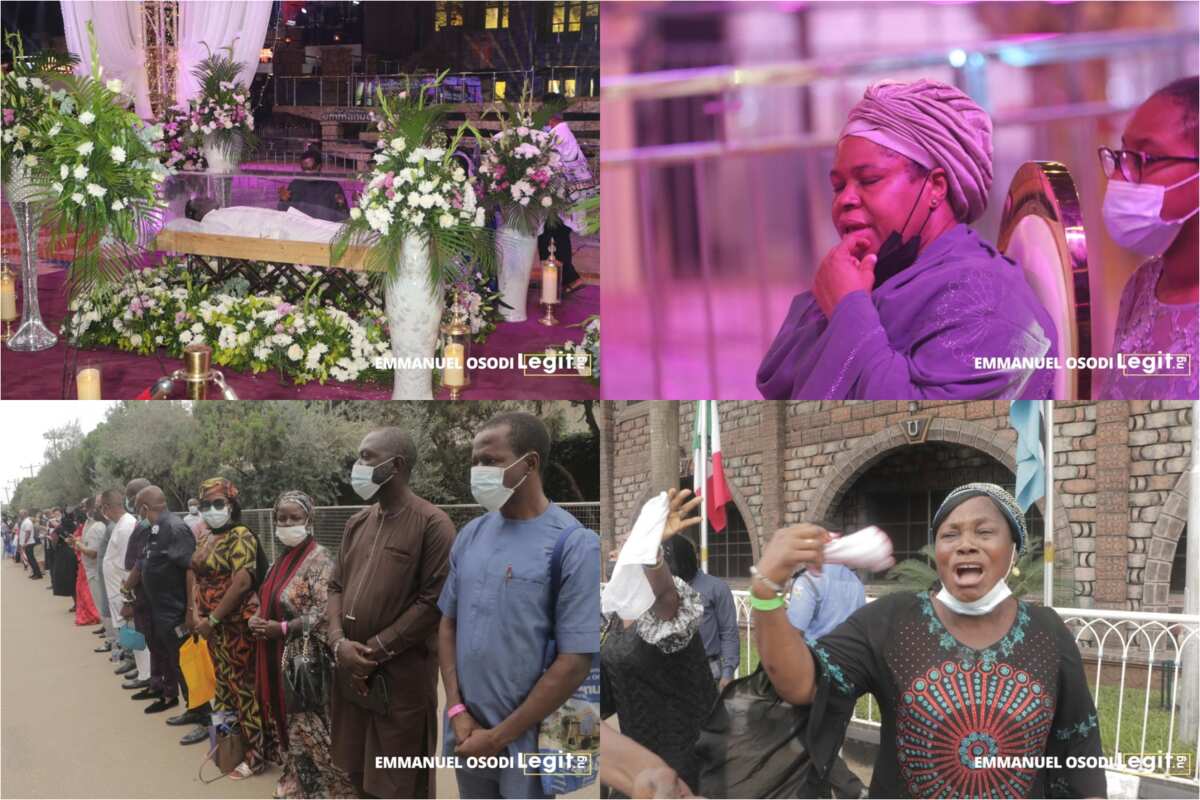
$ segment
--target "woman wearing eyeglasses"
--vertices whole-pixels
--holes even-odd
[[[1198,185],[1197,116],[1200,76],[1180,79],[1158,90],[1134,112],[1124,131],[1121,150],[1099,149],[1101,165],[1109,180],[1102,213],[1111,238],[1123,247],[1148,258],[1126,283],[1121,297],[1112,353],[1188,355],[1190,363],[1176,374],[1126,374],[1120,369],[1110,369],[1100,388],[1100,399],[1197,399],[1198,393],[1197,373],[1198,297],[1200,250],[1198,246]]]
[[[263,771],[268,753],[261,712],[255,689],[257,648],[248,623],[260,608],[256,592],[267,570],[267,560],[255,534],[240,522],[240,509],[237,486],[219,476],[201,483],[199,510],[210,533],[198,543],[188,575],[188,626],[207,640],[216,673],[215,710],[235,717],[246,745],[244,760],[229,776],[235,780]]]

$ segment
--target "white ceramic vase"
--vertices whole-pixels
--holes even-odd
[[[531,272],[537,249],[537,237],[520,231],[504,223],[496,232],[496,238],[499,261],[499,288],[501,295],[501,300],[512,308],[501,307],[501,317],[508,322],[521,322],[527,319],[526,306]]]
[[[440,285],[430,288],[429,281],[431,255],[428,240],[418,236],[409,235],[403,240],[401,260],[396,276],[385,281],[384,292],[385,310],[389,324],[393,358],[409,359],[411,366],[406,369],[401,363],[395,367],[392,399],[425,400],[433,398],[432,374],[442,312],[442,293]],[[421,364],[430,364],[428,368],[414,364],[419,359]]]

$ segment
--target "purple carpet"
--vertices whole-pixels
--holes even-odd
[[[583,329],[567,327],[600,312],[600,289],[590,285],[570,296],[558,311],[561,324],[550,328],[537,322],[541,310],[533,300],[540,295],[535,290],[529,293],[528,321],[520,323],[502,323],[484,345],[473,345],[472,356],[515,356],[519,353],[543,353],[548,346],[583,340]],[[0,399],[75,399],[73,375],[64,397],[62,385],[66,348],[61,342],[53,348],[37,353],[17,353],[3,346],[0,357]],[[463,394],[463,399],[596,399],[600,395],[596,383],[578,376],[525,376],[518,370],[477,370],[472,373],[472,384]],[[240,399],[389,399],[391,384],[328,382],[324,385],[314,382],[297,387],[274,372],[253,375],[221,370]],[[100,366],[102,374],[102,395],[104,399],[134,399],[160,377],[182,367],[182,361],[164,355],[161,360],[107,348],[80,350],[77,359]],[[48,326],[57,332],[66,314],[65,269],[44,270],[39,280],[39,295],[42,315]],[[438,399],[448,398],[448,392],[442,389]]]

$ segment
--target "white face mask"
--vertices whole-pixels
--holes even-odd
[[[514,466],[526,457],[528,453],[519,458],[507,467],[483,466],[475,466],[471,468],[471,488],[472,494],[476,501],[489,512],[497,511],[505,505],[524,480],[528,477],[528,473],[513,487],[504,486],[504,476],[507,470]]]
[[[374,483],[375,470],[380,466],[395,459],[395,457],[385,460],[376,465],[368,465],[361,462],[356,462],[352,469],[350,481],[353,489],[362,499],[369,500],[378,492],[381,487],[395,475],[395,470],[381,483]]]
[[[275,526],[275,534],[279,541],[286,546],[291,547],[298,545],[308,537],[308,530],[306,525]]]
[[[972,616],[979,616],[989,613],[1012,594],[1006,580],[1007,572],[985,595],[973,601],[962,601],[954,596],[943,586],[936,596],[941,603],[952,611],[958,614]],[[1015,547],[1009,569],[1011,573],[1012,565],[1016,563],[1017,553]]]
[[[1180,219],[1166,221],[1160,217],[1166,191],[1179,187],[1197,178],[1197,173],[1170,186],[1144,183],[1137,184],[1119,180],[1109,180],[1103,203],[1103,217],[1107,228],[1114,241],[1124,248],[1143,256],[1159,255],[1169,248],[1185,222],[1200,211],[1200,207]]]
[[[199,510],[197,506],[189,506],[188,511],[190,515],[197,515]]]
[[[210,509],[203,512],[202,516],[205,522],[210,528],[215,530],[224,527],[230,518],[230,512],[228,508],[219,510],[215,509]]]

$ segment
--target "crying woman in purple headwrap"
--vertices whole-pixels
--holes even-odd
[[[925,79],[913,83],[882,82],[871,86],[851,112],[840,137],[830,178],[833,191],[831,219],[842,240],[823,257],[810,291],[798,295],[757,372],[758,388],[767,399],[894,399],[1049,398],[1054,370],[1043,365],[1058,356],[1054,324],[1025,281],[1021,269],[968,227],[984,212],[992,179],[991,122],[985,111],[959,89]],[[1012,361],[985,364],[978,359]]]

